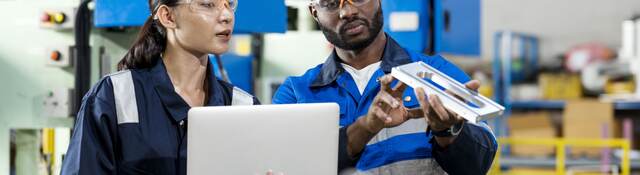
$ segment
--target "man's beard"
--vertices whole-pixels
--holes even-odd
[[[375,39],[381,30],[383,23],[382,10],[383,9],[379,8],[373,19],[371,25],[369,21],[362,18],[355,17],[347,22],[339,29],[340,34],[332,30],[320,23],[319,22],[319,26],[327,40],[335,46],[335,47],[346,50],[361,50],[365,48],[371,44]],[[362,21],[368,28],[369,36],[362,40],[353,41],[349,42],[344,39],[350,39],[346,34],[345,25],[359,20]]]

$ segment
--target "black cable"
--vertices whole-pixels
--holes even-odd
[[[429,25],[427,41],[427,46],[424,50],[424,53],[428,55],[432,55],[436,54],[436,34],[435,30],[436,30],[435,24],[436,26],[435,19],[436,14],[435,9],[435,0],[429,0],[428,3],[428,8],[429,16],[428,20]]]
[[[83,96],[87,93],[90,87],[91,75],[91,52],[89,42],[90,33],[92,25],[91,20],[91,12],[87,5],[93,0],[82,0],[77,10],[74,27],[75,45],[74,54],[75,80],[74,85],[73,108],[73,116],[77,116],[77,111],[79,111]]]
[[[220,74],[222,79],[228,83],[232,83],[225,68],[224,67],[223,63],[221,59],[222,59],[220,54],[215,54],[215,57],[218,68],[218,70]]]

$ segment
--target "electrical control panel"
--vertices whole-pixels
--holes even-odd
[[[69,30],[73,29],[75,16],[75,8],[69,8],[71,7],[67,8],[63,8],[49,9],[42,10],[41,15],[39,20],[40,22],[40,27],[49,29],[60,30]]]
[[[52,67],[67,68],[72,66],[73,62],[71,54],[72,52],[72,47],[68,46],[54,46],[47,48],[45,52],[45,57],[44,57],[46,65]]]
[[[71,99],[73,94],[73,90],[68,88],[58,88],[49,91],[45,96],[43,103],[43,112],[45,116],[50,117],[68,117],[72,115],[71,109]]]

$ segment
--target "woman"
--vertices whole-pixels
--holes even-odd
[[[107,76],[100,81],[85,95],[79,112],[68,152],[63,163],[62,174],[186,174],[187,142],[186,138],[188,122],[187,113],[191,107],[202,106],[216,106],[249,103],[258,103],[254,97],[212,76],[208,53],[220,54],[227,51],[234,23],[234,12],[237,5],[235,0],[150,0],[151,15],[142,28],[136,41],[118,65],[120,72]]]

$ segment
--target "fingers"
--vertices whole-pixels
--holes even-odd
[[[389,94],[385,92],[380,92],[378,95],[376,104],[381,103],[383,103],[383,105],[380,105],[381,107],[388,106],[395,109],[396,107],[397,109],[400,105],[400,102],[395,98]]]
[[[406,84],[400,81],[398,81],[394,88],[392,90],[394,93],[394,95],[399,96],[397,95],[401,96],[404,92],[406,90],[407,86]]]
[[[463,118],[454,112],[447,109],[444,106],[440,100],[438,96],[434,95],[434,99],[431,104],[434,109],[434,111],[439,111],[437,112],[436,112],[439,116],[440,121],[447,125],[452,125],[459,122],[464,120]]]
[[[400,81],[399,80],[396,84],[392,89],[391,86],[392,82],[396,79],[393,76],[389,75],[383,75],[379,80],[381,85],[381,89],[388,92],[395,92],[401,94],[402,94],[407,87],[407,85]]]
[[[373,111],[376,116],[379,120],[385,122],[383,123],[388,123],[392,122],[392,118],[385,112],[380,108],[378,107],[374,107]]]
[[[436,113],[440,121],[448,121],[449,119],[449,115],[448,113],[442,104],[442,103],[437,95],[432,94],[430,95],[428,100],[431,105],[431,106]]]
[[[391,89],[391,83],[393,82],[394,78],[390,75],[385,75],[381,77],[380,76],[379,81],[381,86],[381,90],[387,91],[388,92],[392,92]]]
[[[421,118],[425,117],[425,113],[421,107],[418,107],[414,108],[408,110],[409,115],[408,118],[411,119]]]
[[[425,94],[424,89],[420,88],[417,88],[413,90],[415,94],[418,99],[419,104],[421,107],[424,114],[422,115],[427,116],[429,115],[430,108],[431,108],[430,104],[427,99]]]
[[[423,89],[422,88],[414,89],[416,96],[424,114],[426,120],[433,129],[440,130],[444,129],[458,122],[463,121],[463,119],[455,113],[450,111],[444,107],[444,106],[438,95],[433,94],[429,94],[428,99]]]
[[[385,75],[379,78],[379,82],[381,86],[381,90],[389,93],[393,96],[399,98],[401,98],[403,94],[407,87],[408,86],[404,83],[400,81],[397,81],[396,85],[392,88],[391,89],[391,85],[395,79],[393,76],[389,75]]]
[[[477,91],[479,89],[480,85],[481,85],[479,80],[472,80],[470,81],[466,83],[465,82],[465,87],[472,90]]]

